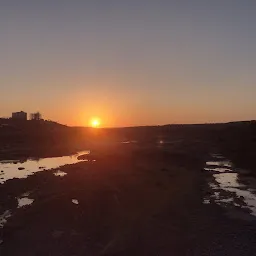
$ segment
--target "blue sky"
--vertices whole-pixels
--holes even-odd
[[[149,124],[221,122],[225,121],[255,119],[256,105],[254,98],[256,91],[255,81],[256,49],[256,2],[251,0],[193,1],[141,1],[113,1],[65,1],[25,1],[0,1],[0,31],[1,35],[0,50],[1,61],[0,76],[0,116],[8,116],[13,111],[24,110],[30,112],[40,110],[46,118],[70,125],[86,125],[92,116],[100,117],[104,126],[144,125]]]

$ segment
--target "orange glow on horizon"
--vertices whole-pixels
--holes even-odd
[[[100,124],[100,120],[98,118],[94,118],[92,119],[91,119],[90,123],[91,127],[95,128],[99,128]]]

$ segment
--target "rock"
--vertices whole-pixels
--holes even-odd
[[[26,168],[22,167],[19,167],[18,170],[24,170]]]

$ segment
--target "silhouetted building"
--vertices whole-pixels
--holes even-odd
[[[22,111],[18,112],[16,112],[12,113],[12,119],[19,120],[27,120],[27,113]]]
[[[42,119],[42,117],[41,113],[37,112],[36,113],[32,113],[30,116],[31,121],[32,120],[34,120],[38,121]]]

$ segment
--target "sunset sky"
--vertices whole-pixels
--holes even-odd
[[[103,126],[124,126],[178,123],[198,123],[256,119],[256,0],[217,0],[213,1],[183,0],[76,0],[0,0],[0,31],[1,35],[0,46],[0,116],[8,117],[14,111],[23,110],[29,112],[40,111],[44,118],[70,125],[87,125],[91,117],[100,117]]]

